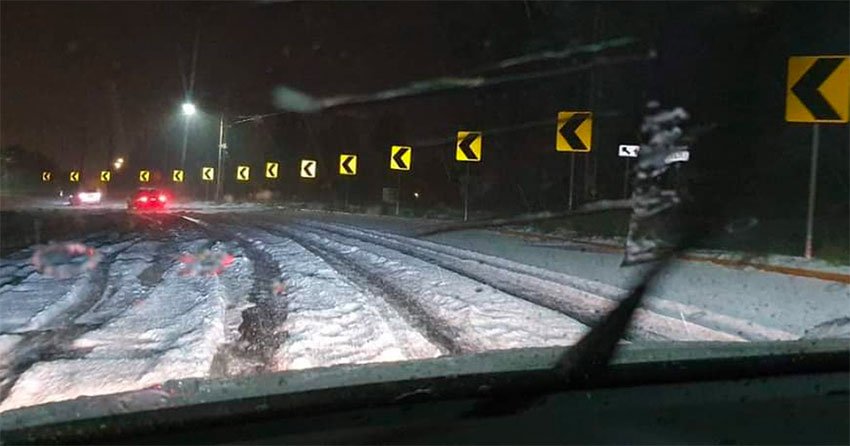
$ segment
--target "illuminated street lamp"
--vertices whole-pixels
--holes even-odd
[[[221,174],[222,170],[222,151],[227,148],[224,132],[225,125],[224,122],[224,114],[222,113],[220,117],[218,155],[216,182],[215,195],[216,202],[218,200],[222,190]],[[186,151],[187,147],[188,133],[189,118],[197,113],[197,107],[192,103],[187,101],[183,103],[181,107],[183,115],[187,118],[185,122],[186,128],[184,135],[181,157],[181,168],[185,165]]]
[[[182,111],[183,115],[189,117],[195,114],[196,114],[197,110],[194,104],[190,103],[191,102],[187,102],[182,104]]]
[[[114,161],[113,165],[116,170],[119,170],[123,166],[124,160],[123,158],[119,157]]]

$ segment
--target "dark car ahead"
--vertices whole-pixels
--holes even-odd
[[[127,206],[129,210],[162,210],[166,208],[167,204],[170,200],[170,195],[166,190],[154,188],[140,188],[128,199]]]

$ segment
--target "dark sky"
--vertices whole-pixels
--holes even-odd
[[[18,143],[61,158],[81,150],[102,152],[108,144],[120,144],[116,120],[120,119],[132,147],[147,129],[168,127],[185,93],[180,73],[191,71],[192,48],[197,34],[199,46],[193,94],[201,107],[216,108],[225,105],[245,113],[270,111],[270,90],[277,84],[287,84],[318,94],[350,93],[393,86],[399,83],[456,72],[493,52],[486,49],[499,35],[488,35],[498,23],[463,18],[480,10],[485,18],[500,15],[505,23],[526,12],[523,4],[381,4],[287,3],[226,3],[166,2],[88,3],[72,2],[50,3],[19,2],[2,5],[2,109],[3,144]],[[510,35],[529,27],[521,24],[502,35]]]
[[[397,176],[386,169],[387,145],[450,138],[461,128],[490,129],[553,118],[558,110],[592,108],[599,115],[594,132],[594,153],[578,160],[579,188],[595,184],[600,197],[617,197],[622,189],[622,161],[616,157],[616,145],[635,141],[642,104],[651,97],[692,111],[694,124],[717,126],[695,148],[691,167],[695,188],[712,197],[734,192],[783,210],[787,200],[804,200],[810,126],[783,122],[785,67],[789,55],[848,53],[848,2],[650,2],[420,2],[306,2],[62,3],[3,2],[0,77],[2,95],[0,147],[16,144],[51,155],[62,167],[101,168],[114,156],[126,155],[130,166],[169,169],[178,161],[183,129],[178,107],[187,93],[180,73],[189,78],[195,39],[198,49],[192,96],[203,111],[190,125],[188,167],[195,169],[213,159],[217,142],[217,110],[225,109],[232,115],[274,111],[270,95],[276,85],[289,85],[318,96],[375,91],[438,76],[463,75],[504,58],[622,36],[635,37],[637,44],[602,56],[656,52],[655,60],[599,68],[551,79],[302,116],[280,116],[231,130],[232,163],[280,159],[287,176],[273,187],[323,198],[341,189],[335,166],[338,153],[359,153],[362,176],[351,186],[365,197],[379,196],[381,186],[394,185]],[[486,137],[484,166],[474,171],[482,199],[495,204],[524,202],[531,207],[563,207],[566,157],[553,151],[554,125]],[[448,143],[416,148],[408,188],[431,188],[436,201],[457,200],[458,168]],[[841,207],[847,191],[847,126],[824,126],[822,189],[828,203]],[[289,167],[305,156],[320,159],[320,179],[314,186],[300,184]],[[581,56],[573,60],[535,64],[521,69],[529,71],[565,67],[590,60]],[[597,181],[584,181],[584,172],[596,172]]]

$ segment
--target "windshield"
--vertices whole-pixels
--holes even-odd
[[[850,209],[848,205],[850,57],[847,2],[519,2],[443,3],[288,2],[84,3],[3,2],[2,7],[2,103],[0,147],[0,412],[83,397],[150,388],[174,379],[246,377],[313,368],[403,362],[500,350],[574,346],[657,265],[661,265],[621,340],[622,344],[701,342],[728,343],[850,337]]]

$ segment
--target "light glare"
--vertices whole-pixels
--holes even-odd
[[[182,111],[185,116],[191,116],[195,114],[196,112],[196,108],[194,104],[190,103],[186,103],[182,104]]]

